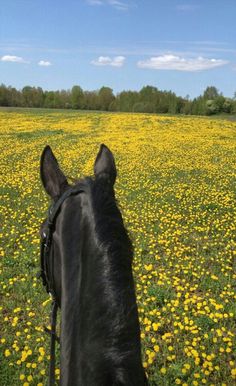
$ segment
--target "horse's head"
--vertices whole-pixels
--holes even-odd
[[[66,178],[64,174],[60,168],[57,160],[49,146],[46,146],[43,152],[41,157],[40,170],[41,179],[44,187],[47,193],[54,202],[62,195],[69,185]],[[108,147],[102,144],[95,160],[94,167],[94,174],[96,179],[103,178],[104,182],[105,183],[112,186],[114,185],[117,173],[116,170],[115,161],[112,152],[108,148]]]
[[[49,210],[49,217],[41,224],[41,238],[44,245],[49,232],[50,232],[47,250],[48,255],[45,262],[45,272],[47,280],[52,282],[47,283],[50,291],[54,293],[60,305],[61,301],[61,262],[62,264],[61,254],[63,249],[67,249],[70,256],[69,262],[72,262],[73,255],[80,247],[78,241],[83,241],[82,237],[78,233],[79,227],[81,232],[86,231],[80,226],[83,221],[84,213],[92,224],[92,213],[88,213],[88,198],[86,195],[91,194],[91,190],[94,190],[94,186],[97,186],[96,193],[99,194],[99,190],[111,199],[115,197],[113,188],[117,174],[116,170],[115,161],[112,152],[103,144],[102,144],[95,160],[94,167],[94,177],[81,179],[73,186],[69,184],[66,177],[60,167],[57,160],[49,146],[46,146],[41,156],[40,171],[41,179],[46,193],[50,196],[52,203]],[[89,236],[84,234],[84,237]]]
[[[94,163],[94,177],[83,178],[73,185],[69,184],[49,146],[44,149],[41,159],[41,178],[45,189],[53,201],[47,220],[43,223],[41,231],[43,240],[41,253],[42,261],[42,276],[48,289],[53,295],[61,309],[61,386],[78,385],[100,386],[127,385],[142,386],[146,383],[141,361],[139,324],[132,272],[132,245],[124,226],[121,214],[115,201],[114,186],[116,178],[116,165],[111,151],[102,144]]]

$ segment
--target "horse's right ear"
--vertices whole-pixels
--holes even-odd
[[[114,185],[117,173],[115,163],[115,161],[112,153],[106,145],[102,144],[96,158],[94,166],[94,173],[96,178],[104,177],[102,178],[104,178],[113,185]]]
[[[46,146],[43,151],[41,156],[40,169],[40,174],[42,182],[46,192],[50,195],[52,199],[56,200],[64,191],[68,184],[67,180],[60,168],[56,159],[50,147],[51,146]]]

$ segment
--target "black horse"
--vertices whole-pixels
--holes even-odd
[[[116,167],[112,153],[105,145],[101,146],[94,165],[94,178],[88,177],[80,180],[72,186],[68,184],[66,177],[60,169],[57,161],[49,145],[44,149],[41,159],[41,178],[45,189],[52,199],[54,207],[64,195],[62,202],[58,205],[57,214],[54,219],[49,253],[53,255],[53,266],[51,273],[54,293],[61,311],[60,356],[60,385],[65,386],[111,386],[115,385],[136,386],[147,385],[147,379],[141,362],[140,331],[132,270],[132,245],[124,226],[121,214],[115,201],[114,185],[116,177]],[[41,230],[43,234],[48,222],[43,222]]]

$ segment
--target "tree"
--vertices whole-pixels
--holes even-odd
[[[140,101],[140,97],[138,92],[132,91],[122,91],[121,93],[117,95],[117,104],[119,111],[128,112],[129,112],[133,111],[133,107],[135,104],[136,103]]]
[[[22,90],[23,104],[23,106],[28,107],[42,107],[44,103],[44,93],[42,89],[43,88],[37,87],[39,88],[29,86],[25,86]]]
[[[99,109],[104,111],[108,111],[109,109],[109,107],[114,100],[115,99],[112,88],[107,87],[103,87],[99,90],[98,95],[98,99]]]
[[[215,100],[214,100],[216,104],[218,112],[222,112],[223,111],[223,107],[225,102],[225,97],[223,95],[219,95],[216,99],[215,97]]]
[[[7,87],[3,84],[1,84],[0,89],[0,105],[3,106],[7,106],[11,105],[9,103],[9,93]]]
[[[147,112],[154,113],[156,110],[157,99],[158,91],[156,87],[150,86],[149,85],[142,88],[139,93],[140,96],[140,100],[143,104],[144,112]]]
[[[96,91],[85,91],[84,94],[84,109],[91,110],[98,110],[99,106],[98,101],[98,92]]]
[[[60,98],[61,104],[63,108],[72,108],[71,101],[71,94],[70,90],[61,90],[60,93]]]
[[[55,96],[53,91],[46,91],[45,94],[44,107],[49,108],[53,108],[57,107],[55,105]]]
[[[192,114],[191,113],[191,109],[192,105],[191,101],[188,100],[190,99],[184,99],[181,107],[180,113],[182,113],[186,115]]]
[[[110,103],[109,107],[109,111],[119,111],[118,101],[117,98],[113,98],[115,99]]]
[[[103,86],[100,90],[90,91],[83,91],[81,87],[77,85],[73,86],[71,90],[44,91],[42,88],[38,87],[25,86],[22,90],[18,90],[12,87],[2,84],[0,87],[0,106],[35,107],[58,108],[69,108],[94,110],[134,112],[180,114],[209,115],[223,112],[226,113],[236,113],[236,91],[233,98],[226,98],[213,86],[207,87],[202,95],[191,100],[188,95],[184,98],[176,96],[174,92],[165,90],[160,92],[156,87],[148,85],[143,87],[139,92],[135,91],[123,91],[115,96],[111,88]]]
[[[72,87],[71,94],[71,105],[73,109],[83,109],[84,107],[84,95],[83,91],[81,87],[77,85],[76,85]]]
[[[191,110],[191,114],[196,115],[203,115],[207,114],[207,110],[206,101],[203,96],[199,96],[199,97],[194,99],[192,103]]]
[[[212,86],[208,86],[205,90],[203,94],[203,98],[206,100],[213,100],[219,96],[220,95],[216,87]]]
[[[225,98],[225,100],[222,107],[222,111],[226,113],[232,113],[233,109],[233,101],[229,98]]]
[[[207,100],[206,103],[206,114],[209,115],[215,114],[220,111],[219,110],[217,104],[215,100],[211,99],[212,100]]]
[[[153,102],[158,91],[156,87],[151,86],[147,85],[142,88],[139,93],[140,94],[140,98],[142,101],[149,102]]]
[[[33,105],[32,91],[32,87],[30,86],[25,86],[22,90],[23,101],[23,105],[26,107],[32,107]]]

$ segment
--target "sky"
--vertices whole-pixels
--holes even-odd
[[[0,83],[20,89],[26,85],[41,87],[46,90],[69,89],[74,85],[79,85],[85,90],[95,90],[105,86],[111,87],[115,93],[125,90],[139,90],[146,85],[152,85],[161,90],[171,90],[182,97],[188,95],[192,98],[202,94],[205,88],[212,85],[218,88],[225,96],[233,97],[236,87],[236,0],[57,0],[0,0]]]

